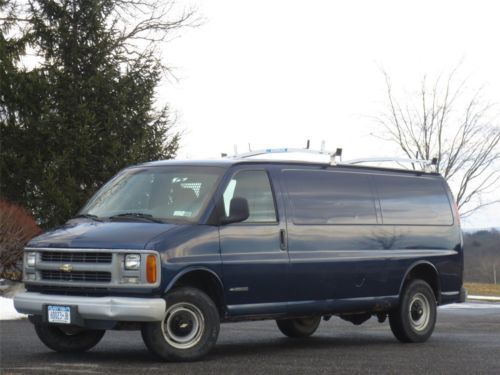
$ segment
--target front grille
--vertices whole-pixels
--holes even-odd
[[[145,270],[146,266],[145,261],[148,255],[152,255],[159,259],[159,253],[147,250],[123,249],[81,248],[65,248],[61,247],[43,248],[37,248],[25,247],[26,253],[36,253],[35,267],[24,264],[25,280],[25,285],[43,287],[43,292],[55,294],[94,295],[98,294],[107,295],[116,291],[135,291],[145,287],[150,288],[159,286],[160,280],[153,284],[147,282]],[[139,252],[142,260],[140,270],[130,271],[124,268],[124,261],[128,253],[135,254]],[[134,280],[128,280],[127,277],[137,277],[137,282],[133,283]],[[160,265],[157,261],[157,272],[160,272]],[[71,289],[76,287],[84,289]]]
[[[46,262],[54,262],[77,263],[112,263],[112,253],[85,252],[68,252],[48,251],[46,252],[42,252],[41,259]]]
[[[110,294],[107,288],[99,287],[93,287],[85,286],[87,287],[64,286],[38,285],[30,285],[26,285],[26,290],[29,292],[36,292],[44,294],[60,295],[83,296],[102,296]]]
[[[66,272],[55,270],[41,270],[41,276],[42,280],[53,281],[62,281],[85,282],[111,282],[111,272],[83,271],[78,271]]]

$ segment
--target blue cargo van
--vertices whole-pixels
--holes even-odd
[[[382,323],[388,318],[392,332],[401,342],[424,342],[432,334],[436,320],[436,306],[463,301],[463,247],[458,213],[451,193],[443,177],[436,173],[330,163],[227,158],[215,161],[157,161],[130,167],[120,172],[95,194],[77,216],[62,226],[34,238],[24,250],[24,278],[27,291],[15,297],[15,306],[19,312],[28,314],[41,341],[51,349],[62,352],[85,351],[95,346],[108,329],[139,329],[147,347],[160,358],[171,361],[197,360],[215,346],[221,322],[274,319],[283,334],[290,337],[307,337],[313,334],[322,320],[335,316],[359,325],[374,315]]]

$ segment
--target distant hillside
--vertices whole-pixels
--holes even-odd
[[[465,259],[464,276],[466,282],[471,282],[494,283],[494,271],[496,270],[496,282],[500,284],[500,230],[496,229],[490,230],[480,230],[472,233],[464,231],[464,261]]]
[[[493,227],[475,228],[466,228],[462,227],[462,231],[465,233],[473,233],[483,231],[491,231],[493,230],[500,231],[500,227]]]

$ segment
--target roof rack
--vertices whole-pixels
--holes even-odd
[[[376,158],[369,158],[355,159],[343,162],[343,164],[350,165],[362,164],[374,162],[395,162],[399,164],[412,164],[413,168],[417,165],[423,167],[423,172],[431,172],[432,167],[437,165],[437,158],[433,158],[432,160],[418,159],[395,158],[393,157],[380,157]],[[393,169],[399,169],[398,167]]]
[[[337,148],[335,152],[325,151],[325,141],[322,142],[320,150],[315,150],[309,149],[310,143],[308,139],[306,148],[270,148],[251,151],[239,154],[235,145],[235,155],[229,156],[226,154],[221,154],[222,157],[228,157],[234,159],[244,159],[261,155],[295,153],[324,155],[330,157],[330,161],[324,164],[335,165],[354,165],[377,162],[394,162],[400,164],[412,164],[414,171],[418,165],[421,171],[427,173],[432,172],[432,167],[436,167],[438,163],[438,158],[433,158],[432,160],[399,158],[395,157],[380,157],[355,159],[342,162],[342,148]],[[407,168],[401,168],[383,167],[389,169],[412,170]]]
[[[243,159],[256,156],[263,155],[275,154],[298,153],[308,154],[325,155],[330,157],[330,164],[334,165],[337,164],[336,158],[338,157],[341,158],[342,152],[342,148],[337,148],[335,152],[331,152],[325,151],[323,146],[321,150],[314,150],[306,148],[271,148],[252,151],[232,156],[232,158],[237,159]]]

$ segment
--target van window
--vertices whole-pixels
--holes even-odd
[[[383,220],[383,224],[420,225],[453,225],[453,219],[451,207],[445,189],[441,180],[437,178],[420,177],[410,176],[388,176],[376,175],[374,178],[376,182],[379,194]]]
[[[233,197],[241,197],[247,199],[249,207],[249,217],[245,222],[276,222],[277,220],[273,195],[268,176],[265,171],[247,170],[249,171],[241,171],[235,174],[229,183],[223,195],[224,209],[227,217],[229,214],[230,202]]]
[[[149,215],[156,219],[195,223],[204,210],[215,189],[220,178],[225,170],[221,168],[185,166],[180,167],[174,166],[164,167],[140,167],[127,169],[116,176],[97,192],[80,213],[93,215],[106,218],[122,214],[138,214]]]
[[[293,210],[293,223],[298,224],[376,224],[377,220],[374,199],[370,186],[370,179],[368,175],[345,172],[314,170],[284,170],[283,174]]]

